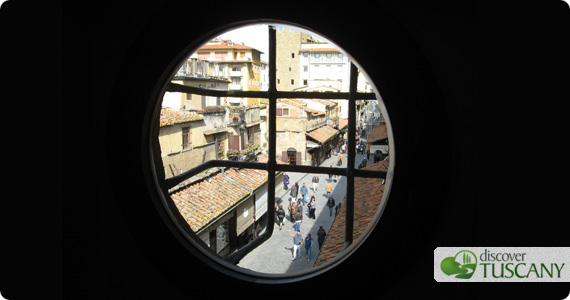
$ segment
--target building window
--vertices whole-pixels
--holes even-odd
[[[235,242],[236,237],[243,233],[251,215],[259,215],[254,211],[247,211],[237,204],[246,220],[239,220],[239,210],[232,215],[225,215],[219,220],[203,221],[213,227],[209,232],[201,232],[199,237],[189,224],[184,224],[180,218],[173,220],[192,238],[188,239],[197,247],[206,247],[214,252],[210,257],[216,264],[218,260],[225,260],[223,266],[245,278],[260,278],[266,281],[287,282],[301,277],[292,277],[286,274],[273,274],[269,277],[260,274],[252,275],[236,266],[239,261],[249,253],[261,245],[274,234],[275,214],[271,213],[276,201],[276,190],[282,187],[276,180],[285,172],[323,175],[320,180],[341,176],[346,188],[344,199],[336,199],[341,216],[340,235],[335,236],[342,245],[331,248],[337,252],[326,268],[332,267],[341,262],[338,258],[352,254],[365,239],[360,237],[365,237],[373,228],[386,204],[386,196],[366,219],[367,228],[355,228],[362,220],[354,220],[365,213],[366,209],[355,210],[356,181],[365,180],[367,185],[378,184],[378,192],[382,188],[381,198],[385,189],[389,190],[393,168],[393,161],[386,163],[383,169],[367,169],[364,161],[364,169],[360,169],[356,161],[357,154],[356,133],[366,125],[371,114],[363,114],[360,110],[368,100],[380,102],[378,94],[357,91],[357,81],[362,71],[357,68],[355,64],[349,63],[348,92],[333,91],[317,92],[293,91],[281,91],[276,88],[281,82],[276,77],[277,61],[276,63],[277,34],[275,25],[268,25],[269,42],[268,91],[258,91],[210,90],[169,82],[166,87],[167,92],[187,93],[211,97],[252,99],[262,97],[267,104],[265,116],[260,117],[267,120],[267,124],[263,124],[266,130],[267,158],[266,162],[221,160],[210,160],[177,176],[161,179],[160,187],[165,195],[164,200],[168,209],[177,208],[179,213],[186,208],[181,204],[173,205],[168,191],[187,180],[203,180],[194,178],[202,172],[217,169],[226,170],[219,177],[229,176],[229,170],[250,170],[267,173],[267,193],[265,198],[267,210],[265,214],[267,228],[258,238],[240,248],[241,243]],[[282,149],[277,153],[278,116],[296,116],[299,110],[315,116],[324,115],[319,113],[317,103],[306,106],[304,101],[312,99],[323,100],[326,114],[330,114],[329,109],[340,110],[336,105],[348,107],[347,119],[323,120],[315,123],[314,127],[300,133],[308,139],[301,144],[302,150],[297,145]],[[251,127],[246,130],[236,128],[228,131],[228,150],[246,151],[244,142],[257,142],[257,127]],[[332,167],[311,163],[305,164],[303,160],[308,157],[312,160],[322,160],[329,150],[344,143],[345,138],[347,144],[344,164]],[[191,149],[191,129],[183,127],[183,149]],[[293,106],[277,108],[277,99],[291,99]],[[255,190],[247,187],[247,181],[233,181],[237,186],[241,186],[252,196]],[[318,273],[314,269],[308,269],[300,273],[306,278]],[[374,146],[381,151],[392,149],[388,142]],[[384,126],[386,142],[391,134],[389,126]],[[207,122],[214,122],[218,115],[211,113]],[[233,84],[239,83],[239,77],[233,77]],[[370,128],[365,128],[368,136],[372,135]],[[315,58],[320,60],[320,54],[315,52]],[[307,86],[308,80],[303,78],[303,84]],[[384,116],[384,123],[389,124],[388,119]],[[388,156],[393,160],[393,150]],[[153,161],[160,162],[160,158],[155,157]],[[314,236],[316,246],[316,232],[311,232]],[[331,66],[326,64],[326,69],[330,71]],[[327,54],[327,59],[332,58],[332,54]],[[303,71],[307,71],[309,66],[304,66]],[[165,166],[155,166],[161,170]],[[221,256],[222,250],[228,252]],[[290,85],[294,85],[293,78]],[[278,155],[282,162],[278,162]],[[318,70],[318,65],[313,66]],[[324,213],[328,216],[328,210]]]
[[[186,128],[182,128],[182,146],[183,150],[187,150],[192,148],[191,135],[191,128],[189,127],[184,127]]]
[[[215,52],[215,59],[218,60],[223,60],[227,57],[228,53],[227,51],[222,51],[218,52]]]

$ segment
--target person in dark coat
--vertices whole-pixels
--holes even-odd
[[[296,182],[294,186],[291,189],[290,196],[294,199],[296,200],[297,198],[299,189],[298,182]]]
[[[313,193],[312,196],[308,205],[309,211],[309,218],[316,219],[315,214],[316,208],[316,204],[315,202],[316,200]]]
[[[282,205],[279,205],[279,209],[277,211],[277,217],[279,225],[279,229],[281,230],[283,225],[283,221],[285,217],[285,212]]]
[[[332,194],[327,201],[327,206],[329,207],[330,213],[331,218],[333,213],[333,209],[335,206],[335,201],[333,197],[332,198]]]
[[[323,244],[325,240],[326,235],[327,235],[325,231],[321,225],[317,233],[318,239],[319,249],[321,249]]]

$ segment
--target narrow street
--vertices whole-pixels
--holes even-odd
[[[289,202],[289,190],[285,191],[276,186],[276,201],[278,205],[282,205],[287,214],[281,231],[276,223],[272,237],[247,255],[239,262],[238,266],[244,268],[259,272],[273,274],[293,273],[312,268],[319,253],[317,238],[317,232],[321,225],[327,234],[335,218],[334,210],[331,218],[327,203],[325,187],[329,179],[328,175],[319,174],[319,181],[317,189],[314,193],[316,198],[316,219],[309,219],[308,214],[308,209],[306,205],[303,206],[303,220],[301,226],[301,234],[304,239],[309,232],[314,241],[311,250],[311,258],[307,261],[304,242],[301,246],[300,257],[293,261],[293,239],[288,232],[295,233],[294,224],[290,221],[287,209]],[[290,179],[290,188],[295,182],[299,182],[299,188],[305,183],[310,194],[313,193],[311,180],[314,174],[288,172]],[[343,201],[346,191],[346,180],[345,176],[340,176],[337,182],[332,181],[333,192],[332,194],[336,205]],[[337,167],[338,156],[334,155],[325,161],[320,165]],[[355,167],[358,167],[364,158],[364,154],[356,154]],[[342,166],[346,168],[347,158],[345,153]],[[272,208],[267,211],[273,212]]]

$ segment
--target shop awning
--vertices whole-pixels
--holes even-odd
[[[318,148],[321,146],[318,143],[310,141],[306,141],[306,146],[307,150],[316,149],[314,148]]]

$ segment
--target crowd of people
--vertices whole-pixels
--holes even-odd
[[[341,204],[336,202],[332,195],[333,191],[333,184],[339,180],[338,175],[329,174],[327,182],[325,186],[325,198],[317,200],[316,194],[320,178],[316,173],[311,179],[311,193],[305,182],[300,188],[297,181],[290,188],[287,207],[275,204],[275,218],[281,231],[286,218],[294,225],[294,234],[289,229],[289,236],[293,238],[293,260],[300,256],[299,252],[304,242],[307,260],[310,261],[311,249],[313,242],[310,232],[303,238],[301,231],[301,226],[305,211],[308,218],[316,219],[316,205],[317,201],[326,201],[326,205],[329,209],[329,217],[336,217],[339,211]],[[345,152],[347,152],[347,142],[341,138],[341,142],[336,147],[331,145],[326,158],[330,158],[333,154],[337,154],[337,166],[342,166]],[[356,133],[356,140],[358,140],[357,151],[363,155],[365,151],[365,143],[360,142],[360,137],[366,138],[366,132],[362,127]],[[317,232],[317,241],[320,250],[325,240],[327,233],[321,225]],[[289,190],[290,178],[285,172],[283,178],[284,190]],[[358,168],[366,167],[367,161],[365,158]],[[317,162],[313,160],[312,165],[317,166]],[[332,163],[329,168],[333,168]]]
[[[296,259],[303,243],[304,243],[306,256],[308,261],[310,260],[312,243],[313,239],[309,232],[304,239],[301,234],[301,226],[304,215],[316,220],[316,205],[317,201],[326,201],[326,205],[329,209],[329,217],[333,217],[333,210],[335,218],[340,208],[340,203],[337,205],[332,195],[333,189],[332,183],[338,181],[338,176],[330,175],[325,187],[325,199],[317,200],[315,194],[318,189],[318,185],[320,178],[316,173],[311,179],[312,186],[308,188],[306,183],[302,183],[301,188],[296,181],[290,188],[287,207],[285,208],[281,205],[275,204],[275,217],[281,231],[286,218],[294,225],[294,234],[289,229],[289,234],[293,239],[293,256],[292,260]],[[317,233],[317,241],[320,249],[325,241],[327,233],[321,225]],[[284,189],[289,191],[289,176],[284,172]]]

